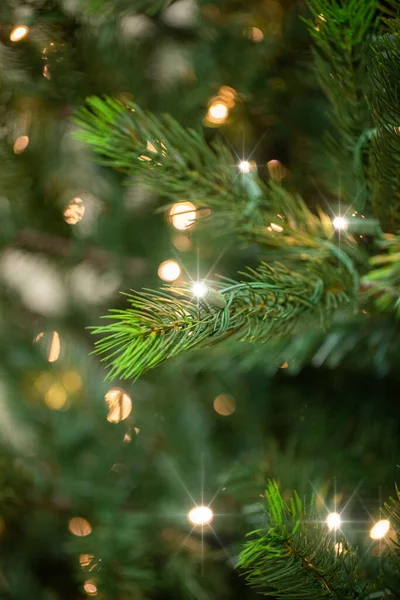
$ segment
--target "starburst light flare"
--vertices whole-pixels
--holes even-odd
[[[209,290],[208,286],[203,282],[199,281],[194,283],[193,284],[191,289],[194,295],[198,298],[204,298],[208,295]]]
[[[332,222],[333,225],[336,230],[346,230],[348,227],[348,220],[344,217],[338,216],[334,218]]]
[[[195,526],[202,525],[200,526],[208,525],[213,519],[213,511],[209,507],[205,506],[197,506],[192,509],[188,512],[187,517],[190,523],[191,523]]]
[[[341,524],[341,518],[339,513],[333,512],[328,515],[326,520],[327,526],[328,524],[329,529],[339,529]]]
[[[239,169],[242,173],[246,173],[246,174],[250,172],[252,167],[250,162],[244,160],[239,163]]]

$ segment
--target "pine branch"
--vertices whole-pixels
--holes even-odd
[[[364,139],[366,132],[373,127],[366,98],[368,87],[367,68],[371,54],[370,39],[375,27],[374,20],[377,4],[376,0],[344,0],[340,3],[335,0],[311,0],[308,5],[315,18],[314,22],[306,22],[315,45],[315,63],[320,83],[332,106],[332,123],[337,137],[327,136],[328,149],[343,174],[348,170],[348,164],[353,165],[353,172],[346,184],[349,200],[360,210],[364,208],[367,200],[366,174],[363,165],[363,145],[359,141]]]
[[[386,234],[383,240],[378,241],[379,247],[386,251],[386,253],[375,256],[370,259],[370,263],[372,270],[363,277],[362,282],[365,291],[375,302],[381,312],[390,310],[398,317],[400,317],[400,236]]]
[[[97,353],[104,355],[103,359],[110,367],[108,378],[121,377],[135,380],[148,370],[177,355],[201,346],[209,346],[230,338],[237,342],[248,341],[260,343],[285,336],[294,330],[302,314],[316,314],[321,322],[327,322],[338,305],[349,305],[352,299],[352,280],[348,277],[349,288],[326,289],[323,279],[294,273],[281,266],[273,267],[263,264],[256,270],[248,270],[247,280],[239,283],[228,280],[206,282],[210,294],[202,301],[194,299],[191,287],[171,288],[158,292],[144,290],[127,296],[130,308],[111,311],[105,318],[113,322],[93,328],[93,333],[103,336],[95,344]]]
[[[267,521],[264,529],[250,534],[258,536],[246,545],[239,558],[238,567],[243,570],[247,580],[252,585],[258,587],[263,594],[284,600],[304,599],[311,600],[320,600],[324,598],[334,600],[357,600],[365,599],[371,590],[359,587],[355,570],[356,558],[343,537],[331,534],[315,513],[313,500],[306,506],[295,492],[288,504],[284,501],[275,482],[270,482],[266,491],[267,509]]]
[[[193,130],[183,128],[178,122],[168,115],[158,118],[141,110],[136,104],[124,105],[121,101],[109,98],[90,97],[87,101],[87,106],[77,113],[75,120],[80,129],[76,137],[90,146],[100,157],[99,162],[134,176],[138,182],[155,190],[163,196],[173,200],[182,199],[191,200],[199,209],[203,206],[219,208],[221,216],[232,231],[244,222],[250,227],[262,226],[258,208],[263,202],[266,187],[261,180],[252,176],[245,178],[239,177],[235,159],[225,145],[220,140],[208,145],[203,135]]]

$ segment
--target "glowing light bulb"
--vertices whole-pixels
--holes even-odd
[[[87,594],[92,596],[97,595],[97,588],[96,584],[92,581],[91,580],[87,580],[84,584],[84,589]]]
[[[334,218],[332,222],[333,225],[336,230],[346,230],[348,226],[348,222],[346,218],[338,216]]]
[[[199,506],[190,510],[187,516],[188,520],[194,525],[206,525],[210,523],[213,519],[213,512],[209,507],[205,506]]]
[[[15,154],[19,154],[23,152],[27,147],[29,143],[29,137],[25,135],[17,137],[14,143],[13,150]]]
[[[23,39],[28,34],[29,30],[30,29],[26,26],[23,25],[17,26],[11,31],[10,36],[10,40],[13,42],[17,42]]]
[[[207,295],[209,291],[208,286],[203,282],[195,282],[192,286],[191,290],[196,297],[201,298],[205,298]]]
[[[334,549],[337,555],[344,553],[344,547],[342,542],[337,542],[336,544],[335,542]]]
[[[388,532],[390,528],[390,522],[387,520],[380,520],[371,528],[370,535],[371,539],[377,540],[383,538]]]
[[[249,173],[251,170],[252,169],[251,164],[249,161],[241,161],[239,164],[239,170],[243,173]]]
[[[326,521],[327,525],[328,525],[329,529],[339,529],[340,527],[341,522],[341,518],[339,514],[335,512],[328,514]]]
[[[159,265],[158,271],[158,275],[162,280],[170,282],[175,281],[179,277],[181,273],[181,269],[179,265],[176,261],[172,260],[166,260]]]
[[[180,230],[184,230],[188,229],[193,226],[196,218],[196,209],[195,205],[190,202],[180,202],[173,205],[170,210],[169,217],[172,224],[176,229]]]
[[[224,122],[227,118],[229,113],[228,108],[222,101],[214,101],[210,106],[208,110],[207,117],[209,121],[216,124],[220,124]]]

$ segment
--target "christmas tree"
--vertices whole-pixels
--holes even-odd
[[[400,243],[398,209],[400,148],[397,92],[399,3],[355,0],[220,2],[185,0],[34,0],[28,3],[5,0],[0,8],[2,77],[0,313],[1,334],[1,412],[0,588],[2,599],[76,599],[90,596],[118,599],[254,598],[259,593],[282,599],[399,598],[399,530],[397,377]]]

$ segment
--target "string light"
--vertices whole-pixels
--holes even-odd
[[[212,521],[214,516],[212,511],[209,507],[205,506],[199,506],[190,510],[187,516],[188,520],[195,526],[199,525],[203,526],[208,524]]]
[[[379,520],[371,529],[370,534],[370,538],[374,540],[382,539],[388,532],[390,528],[390,522],[387,520]]]
[[[15,154],[21,154],[27,147],[29,143],[29,137],[25,135],[17,137],[14,143],[13,150]]]
[[[328,514],[326,521],[327,525],[328,525],[329,529],[339,529],[340,527],[341,522],[341,518],[339,514],[335,512]]]
[[[248,35],[251,40],[256,43],[260,42],[264,39],[264,35],[261,29],[260,29],[256,27],[251,27],[248,31]]]
[[[60,345],[60,338],[58,332],[54,331],[51,338],[47,355],[48,362],[55,362],[59,358],[61,346]],[[45,338],[45,333],[41,332],[34,338],[34,342],[36,343]]]
[[[235,399],[231,395],[225,394],[221,394],[215,398],[213,405],[215,411],[222,416],[229,416],[234,413],[236,407],[236,403]]]
[[[127,418],[131,412],[132,408],[132,401],[129,395],[123,390],[119,388],[111,388],[105,395],[105,400],[109,408],[107,419],[109,422],[116,423]]]
[[[335,542],[334,549],[337,555],[344,553],[344,547],[342,542],[337,542],[336,544]]]
[[[18,25],[20,26],[17,26],[11,31],[10,36],[10,40],[13,42],[17,42],[21,40],[25,37],[26,37],[29,32],[29,28],[27,26],[23,25]]]
[[[92,596],[97,595],[97,587],[93,581],[89,580],[84,583],[84,589],[87,594]]]
[[[332,222],[333,225],[336,230],[346,230],[348,226],[348,222],[346,218],[344,217],[338,216],[334,218]]]
[[[70,519],[68,526],[70,532],[74,535],[80,537],[84,537],[90,534],[92,530],[90,523],[85,519],[81,517],[74,517]]]
[[[77,197],[71,201],[65,209],[63,215],[64,215],[64,219],[68,224],[73,225],[79,222],[83,217],[85,213],[85,207],[81,198]]]
[[[207,115],[207,119],[212,123],[217,124],[221,124],[225,122],[228,116],[229,112],[227,105],[220,100],[214,100],[209,107]]]
[[[203,282],[198,281],[200,282],[196,282],[192,285],[191,289],[194,295],[198,298],[204,298],[208,295],[209,290],[208,286]]]
[[[239,170],[243,173],[248,173],[251,171],[252,167],[250,162],[248,161],[241,161],[239,164]]]
[[[87,554],[80,554],[79,558],[79,562],[82,568],[87,567],[88,567],[94,557],[93,555]]]
[[[196,218],[196,209],[195,205],[190,202],[180,202],[173,205],[170,210],[169,217],[172,224],[176,229],[181,230],[187,230],[193,226]]]
[[[159,265],[158,271],[158,275],[162,280],[170,282],[175,281],[179,277],[181,273],[181,269],[179,265],[176,261],[172,260],[166,260]]]

